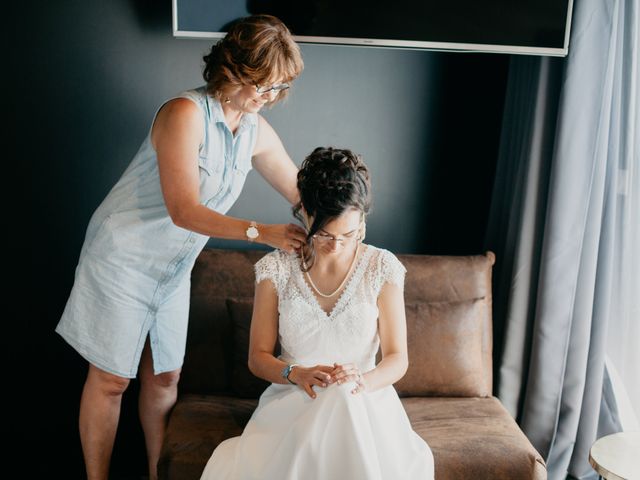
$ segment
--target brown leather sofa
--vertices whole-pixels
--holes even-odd
[[[492,321],[491,272],[495,257],[490,252],[476,256],[440,256],[398,255],[407,269],[405,288],[410,365],[406,375],[395,385],[415,431],[427,441],[434,454],[436,480],[463,479],[543,479],[547,476],[545,463],[497,398],[492,396]],[[171,415],[159,463],[160,479],[183,480],[198,479],[214,448],[223,440],[241,433],[257,404],[257,398],[268,383],[253,376],[247,368],[248,338],[254,287],[253,264],[266,252],[206,249],[198,258],[192,274],[192,294],[187,352],[181,378],[179,399]]]

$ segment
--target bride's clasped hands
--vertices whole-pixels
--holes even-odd
[[[313,386],[325,388],[332,384],[340,385],[349,382],[355,382],[357,387],[350,391],[355,394],[365,391],[367,386],[365,375],[361,373],[356,364],[352,363],[339,364],[338,362],[331,365],[316,365],[312,367],[308,367],[296,366],[292,368],[288,378],[291,382],[297,385],[307,393],[312,398],[317,398]]]

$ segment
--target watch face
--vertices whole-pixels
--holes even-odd
[[[256,227],[252,226],[247,229],[246,233],[249,238],[254,239],[258,237],[259,235],[258,229]]]

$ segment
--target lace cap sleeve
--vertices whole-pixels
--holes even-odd
[[[406,269],[394,254],[386,250],[381,250],[379,258],[377,279],[378,277],[377,292],[379,293],[385,283],[390,283],[404,289],[404,282]]]
[[[254,267],[256,284],[266,279],[270,279],[279,295],[283,285],[286,281],[283,263],[283,255],[281,251],[276,250],[267,254],[255,263]]]

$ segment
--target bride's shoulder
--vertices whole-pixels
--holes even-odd
[[[274,249],[274,250],[267,252],[259,261],[265,260],[266,261],[279,262],[283,261],[291,255],[296,255],[294,254],[290,254],[283,250],[278,249]]]
[[[385,265],[402,265],[400,261],[395,254],[388,250],[383,248],[368,244],[363,244],[366,248],[370,256],[370,263],[378,266]]]
[[[385,282],[393,283],[400,286],[403,285],[406,269],[402,263],[394,253],[386,249],[377,247],[370,245],[366,245],[370,256],[369,269],[373,279],[374,288],[378,291]]]
[[[285,251],[276,249],[266,254],[255,263],[256,282],[259,282],[264,279],[267,278],[271,279],[276,285],[281,285],[288,278],[291,267],[297,257],[295,253],[289,253]]]

